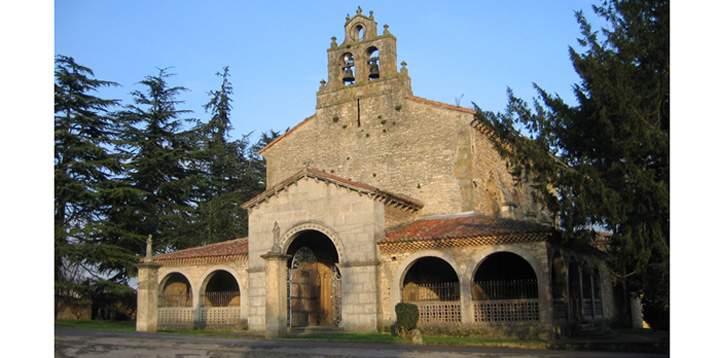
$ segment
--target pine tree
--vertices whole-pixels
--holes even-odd
[[[55,191],[55,273],[56,293],[63,295],[71,291],[76,295],[79,282],[85,274],[93,272],[95,267],[105,259],[97,253],[103,250],[96,244],[101,241],[100,229],[104,219],[104,196],[111,183],[113,177],[120,169],[120,160],[111,150],[115,135],[114,123],[109,112],[120,102],[116,100],[97,97],[93,94],[102,88],[118,85],[113,82],[96,79],[92,70],[79,64],[71,57],[57,55],[55,61],[55,116],[54,120],[55,138],[54,169]]]
[[[131,92],[133,103],[117,114],[120,127],[118,147],[124,158],[124,174],[117,178],[110,196],[110,212],[103,235],[114,245],[108,248],[117,259],[106,262],[100,269],[116,273],[112,278],[120,279],[132,274],[138,256],[144,254],[147,235],[153,235],[154,249],[161,252],[172,249],[181,249],[196,244],[197,239],[191,235],[192,212],[197,200],[195,193],[198,186],[198,174],[194,170],[193,148],[195,136],[192,131],[184,130],[183,122],[192,120],[180,118],[190,111],[176,109],[182,102],[177,99],[179,94],[187,90],[183,87],[169,85],[168,78],[173,75],[161,68],[156,75],[146,76],[140,83],[142,89]]]
[[[509,104],[506,113],[493,113],[478,111],[477,118],[493,129],[496,147],[508,158],[516,176],[532,184],[542,195],[543,201],[557,216],[567,240],[586,241],[595,238],[594,231],[601,229],[611,232],[610,258],[616,277],[623,283],[625,294],[642,295],[646,309],[646,320],[657,327],[667,327],[669,304],[669,0],[634,1],[613,0],[593,7],[595,13],[608,22],[608,27],[597,33],[581,12],[575,13],[583,36],[578,41],[583,50],[570,49],[570,57],[581,82],[573,87],[578,104],[572,105],[536,85],[538,96],[531,105],[509,92]]]
[[[249,197],[245,185],[247,181],[245,177],[246,169],[250,164],[246,156],[248,145],[247,135],[236,141],[229,140],[232,127],[230,117],[232,109],[232,100],[233,88],[230,79],[229,67],[225,66],[222,72],[215,74],[222,79],[219,89],[208,92],[211,100],[203,107],[211,116],[208,123],[201,125],[198,131],[201,133],[199,155],[204,178],[200,193],[203,201],[197,207],[195,222],[199,228],[195,231],[203,243],[209,243],[233,239],[237,237],[247,235],[247,212],[239,206]]]

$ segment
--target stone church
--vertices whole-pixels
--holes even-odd
[[[474,110],[414,96],[407,63],[397,61],[396,38],[386,24],[379,30],[372,11],[368,15],[359,10],[345,19],[343,42],[333,37],[327,50],[327,81],[320,81],[315,112],[261,150],[267,164],[267,190],[242,205],[249,213],[249,237],[158,255],[144,257],[139,266],[137,331],[151,331],[171,327],[232,327],[260,332],[270,337],[316,328],[350,331],[375,331],[387,329],[395,319],[394,306],[404,301],[418,305],[421,326],[448,325],[491,327],[532,327],[548,331],[567,323],[609,320],[614,316],[612,286],[601,250],[570,250],[560,245],[549,215],[533,202],[531,188],[516,184],[490,140],[491,131],[474,118]]]

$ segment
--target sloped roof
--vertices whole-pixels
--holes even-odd
[[[411,222],[388,228],[384,239],[379,242],[380,245],[415,242],[435,242],[444,246],[454,246],[451,241],[455,240],[472,239],[472,243],[478,245],[536,241],[547,240],[554,232],[552,227],[531,222],[490,217],[474,213],[463,213],[459,214],[426,217]]]
[[[153,257],[153,260],[161,263],[166,262],[202,258],[204,259],[211,258],[245,256],[248,252],[248,239],[245,237],[206,245],[202,246],[194,247],[169,253],[158,255]]]
[[[242,204],[242,207],[248,209],[264,201],[282,191],[292,184],[303,178],[311,178],[329,183],[370,196],[375,200],[379,200],[387,204],[398,206],[413,210],[419,210],[423,206],[422,202],[404,195],[385,191],[364,183],[354,181],[325,172],[315,168],[305,168],[290,177]]]

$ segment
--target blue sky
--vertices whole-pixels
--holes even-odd
[[[327,77],[326,51],[332,35],[342,40],[345,14],[354,12],[359,4],[365,12],[373,10],[380,30],[385,23],[398,40],[398,61],[407,61],[415,95],[449,103],[462,96],[461,105],[470,106],[473,101],[486,110],[500,111],[505,107],[507,86],[528,100],[533,95],[532,82],[567,99],[572,99],[571,85],[579,80],[568,58],[568,46],[576,47],[579,31],[573,14],[573,10],[583,10],[588,18],[595,19],[589,1],[335,1],[221,1],[57,0],[55,6],[55,53],[74,57],[80,63],[92,68],[98,78],[119,82],[121,87],[103,91],[101,95],[128,101],[130,91],[138,88],[137,82],[160,67],[172,66],[175,74],[172,83],[191,89],[179,98],[187,102],[181,108],[193,110],[193,117],[208,120],[201,106],[207,101],[207,92],[217,87],[220,81],[213,75],[225,65],[230,66],[235,91],[233,116],[234,138],[254,130],[255,134],[268,129],[285,130],[314,112],[316,91],[320,80]]]

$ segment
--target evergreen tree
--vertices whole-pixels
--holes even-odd
[[[119,104],[117,100],[99,98],[93,94],[100,89],[118,85],[113,82],[96,79],[92,70],[79,64],[71,57],[57,55],[55,61],[55,83],[54,88],[55,112],[54,123],[55,137],[54,170],[55,192],[54,206],[55,236],[55,273],[56,293],[61,294],[78,293],[77,285],[84,275],[93,272],[95,266],[104,259],[99,253],[103,250],[96,244],[102,240],[100,228],[104,219],[104,194],[110,186],[113,175],[120,170],[119,158],[111,151],[115,128],[109,111]]]
[[[118,147],[124,158],[124,174],[117,178],[109,199],[110,205],[109,215],[104,232],[106,239],[114,245],[108,248],[116,259],[106,261],[99,269],[114,273],[113,279],[122,279],[132,273],[138,256],[144,254],[147,235],[153,235],[154,249],[161,252],[171,249],[181,249],[196,244],[197,238],[193,236],[189,228],[192,223],[192,213],[197,200],[198,174],[194,169],[193,145],[195,137],[192,131],[183,130],[183,115],[190,111],[176,109],[181,102],[176,97],[187,89],[183,87],[170,85],[167,80],[171,75],[164,69],[160,69],[156,75],[146,76],[140,83],[143,89],[131,92],[134,103],[118,113],[117,118],[121,126]]]
[[[210,100],[203,108],[211,115],[208,123],[201,125],[199,130],[201,134],[199,156],[204,178],[201,190],[202,201],[198,206],[196,213],[197,234],[203,243],[223,241],[247,235],[247,212],[239,206],[253,193],[244,186],[249,181],[245,177],[247,172],[246,168],[250,165],[246,156],[248,145],[247,135],[236,141],[229,140],[231,125],[230,114],[232,110],[232,98],[233,90],[228,66],[225,66],[222,73],[216,73],[222,79],[219,88],[209,92]]]
[[[610,231],[610,258],[616,277],[623,283],[625,296],[642,294],[646,309],[646,320],[656,327],[667,328],[669,305],[669,0],[612,0],[593,7],[595,13],[609,24],[600,34],[594,30],[581,12],[575,13],[583,36],[578,41],[583,50],[570,49],[570,57],[581,82],[573,87],[578,105],[570,105],[557,95],[551,95],[536,85],[538,96],[531,105],[509,92],[509,104],[506,113],[493,113],[478,111],[477,118],[494,130],[496,147],[509,159],[516,176],[534,185],[542,195],[543,201],[557,216],[567,240],[593,240],[596,228]]]

